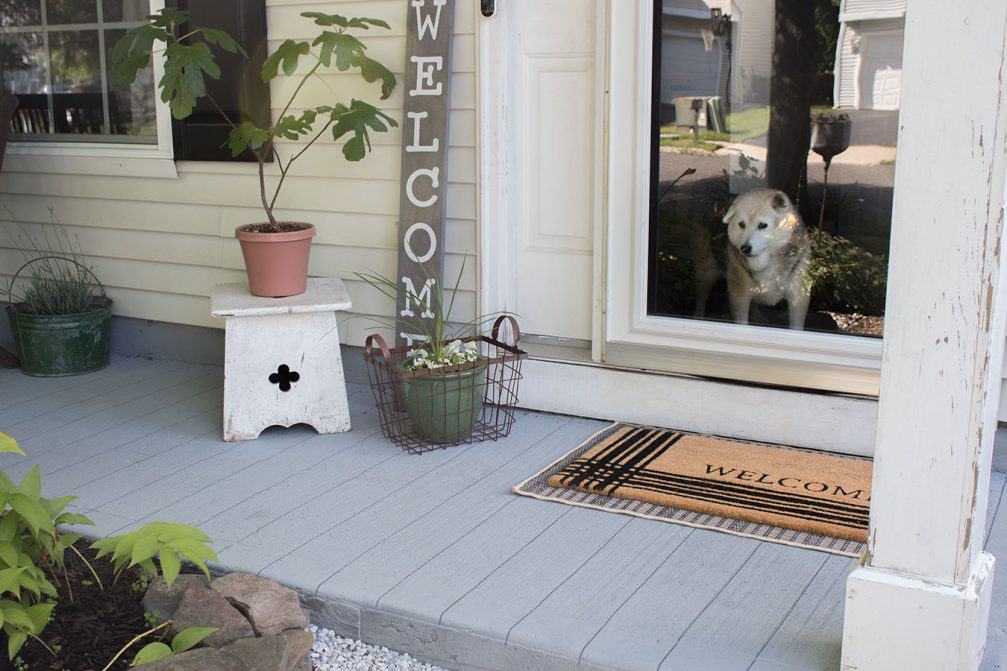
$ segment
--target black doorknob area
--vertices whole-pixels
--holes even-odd
[[[488,18],[493,16],[495,12],[496,6],[496,0],[481,0],[481,12],[484,17]]]

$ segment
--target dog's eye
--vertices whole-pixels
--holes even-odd
[[[746,224],[743,222],[739,222],[739,224],[738,224],[741,229],[745,229],[746,228]]]
[[[767,228],[768,228],[768,224],[765,222],[760,222],[757,227],[759,230],[763,230]]]

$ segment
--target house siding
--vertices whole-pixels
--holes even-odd
[[[9,153],[0,184],[0,199],[12,213],[0,208],[0,221],[18,220],[30,230],[49,220],[48,207],[75,235],[115,304],[116,315],[193,325],[222,327],[221,321],[209,317],[209,294],[214,284],[245,279],[240,248],[232,233],[236,225],[263,220],[254,165],[238,163],[177,162],[178,177],[107,177],[88,169],[89,160],[30,161]],[[392,302],[354,277],[356,272],[375,271],[391,277],[396,271],[401,131],[395,128],[389,133],[372,135],[373,154],[353,165],[342,159],[341,145],[326,138],[296,162],[277,205],[280,219],[313,222],[317,228],[309,272],[316,276],[338,276],[345,280],[355,306],[341,333],[344,342],[360,345],[377,324],[366,316],[390,317],[395,313]],[[478,10],[476,0],[457,0],[453,54],[448,171],[445,275],[453,280],[465,265],[455,317],[464,322],[474,316],[477,284],[476,190],[477,142],[475,22]],[[406,4],[403,0],[345,0],[337,3],[306,0],[267,0],[269,43],[273,50],[286,38],[302,39],[312,36],[314,24],[298,15],[305,10],[384,19],[392,25],[392,31],[373,31],[364,37],[371,56],[388,65],[400,80],[390,100],[378,101],[379,88],[354,74],[334,72],[323,76],[344,102],[354,97],[376,103],[401,123],[404,84]],[[333,103],[332,94],[323,83],[314,80],[306,85],[297,104],[304,107]],[[0,235],[0,277],[9,278],[21,259],[9,235]],[[273,116],[277,117],[298,79],[281,77],[272,83]],[[285,158],[298,150],[302,143],[282,141],[276,149]]]

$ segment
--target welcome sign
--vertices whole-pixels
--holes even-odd
[[[425,338],[417,327],[417,319],[432,324],[436,283],[442,281],[444,250],[443,238],[446,206],[449,103],[450,99],[450,64],[455,0],[408,0],[407,40],[404,100],[398,269],[397,344],[408,345]]]

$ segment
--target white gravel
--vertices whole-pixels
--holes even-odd
[[[314,635],[314,643],[311,654],[312,666],[318,671],[447,671],[439,667],[419,662],[406,654],[395,652],[383,647],[374,646],[355,640],[338,636],[331,630],[310,625],[309,629]]]

